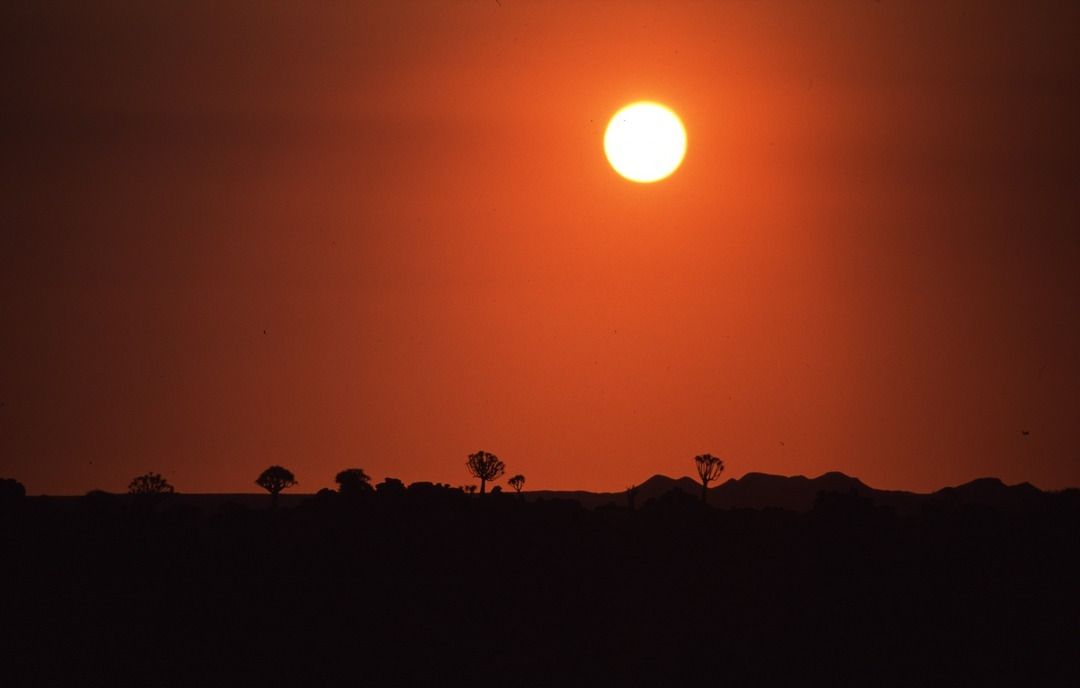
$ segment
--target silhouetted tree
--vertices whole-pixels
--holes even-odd
[[[707,502],[708,487],[709,483],[717,479],[724,469],[724,465],[722,460],[709,454],[695,456],[695,462],[698,474],[702,483],[702,503]]]
[[[144,497],[159,497],[175,493],[174,487],[160,474],[151,472],[135,477],[129,484],[128,489],[128,494]]]
[[[508,479],[508,484],[520,495],[526,480],[524,476],[520,474],[517,474]]]
[[[9,478],[2,478],[0,481],[0,503],[4,503],[15,502],[25,497],[25,487],[19,481]]]
[[[374,490],[370,482],[370,478],[361,468],[351,468],[340,471],[336,476],[335,481],[339,486],[339,491],[342,495],[353,497],[372,493]]]
[[[504,473],[505,465],[496,455],[481,450],[473,454],[470,454],[466,463],[468,469],[472,475],[480,480],[480,495],[485,494],[485,487],[487,482],[496,480]]]
[[[283,490],[298,484],[293,473],[287,469],[277,465],[273,465],[266,469],[260,474],[255,483],[270,493],[272,498],[271,507],[276,508],[278,494]]]

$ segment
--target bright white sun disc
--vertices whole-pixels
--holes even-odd
[[[642,183],[656,182],[667,177],[677,169],[685,156],[687,141],[686,132],[680,119],[671,109],[654,102],[642,101],[633,103],[619,110],[612,118],[607,127],[604,138],[604,149],[608,160],[617,173],[629,180]]]

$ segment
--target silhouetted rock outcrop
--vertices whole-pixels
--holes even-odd
[[[988,477],[974,480],[957,486],[944,488],[934,493],[933,497],[950,503],[975,504],[986,506],[1015,508],[1020,507],[1040,498],[1045,493],[1027,482],[1009,486],[997,478]]]

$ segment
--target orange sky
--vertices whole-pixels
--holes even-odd
[[[621,489],[654,473],[689,474],[696,453],[721,455],[732,478],[750,471],[813,475],[839,469],[878,487],[929,490],[986,475],[1053,488],[1080,484],[1076,437],[1080,383],[1080,221],[1080,7],[1075,3],[527,3],[490,1],[327,7],[296,3],[60,3],[1,9],[4,81],[0,301],[0,475],[19,478],[31,494],[119,490],[137,473],[160,470],[182,491],[252,491],[260,469],[274,462],[293,468],[305,492],[328,486],[339,468],[359,465],[373,476],[467,484],[466,455],[481,448],[496,453],[533,488]],[[678,111],[690,134],[686,161],[671,178],[645,187],[617,177],[602,156],[603,126],[618,107],[644,97]]]

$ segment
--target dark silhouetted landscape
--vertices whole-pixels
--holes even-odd
[[[1052,492],[986,479],[924,495],[876,490],[837,472],[812,479],[752,474],[715,486],[703,502],[700,481],[655,476],[636,487],[633,511],[627,494],[471,492],[441,484],[388,480],[373,486],[362,469],[339,473],[340,491],[325,489],[314,495],[186,495],[163,491],[120,495],[96,491],[81,497],[30,497],[5,488],[0,533],[4,558],[5,675],[17,685],[585,685],[608,681],[631,686],[710,685],[800,685],[808,675],[832,685],[1073,685],[1077,678],[1080,490]]]

